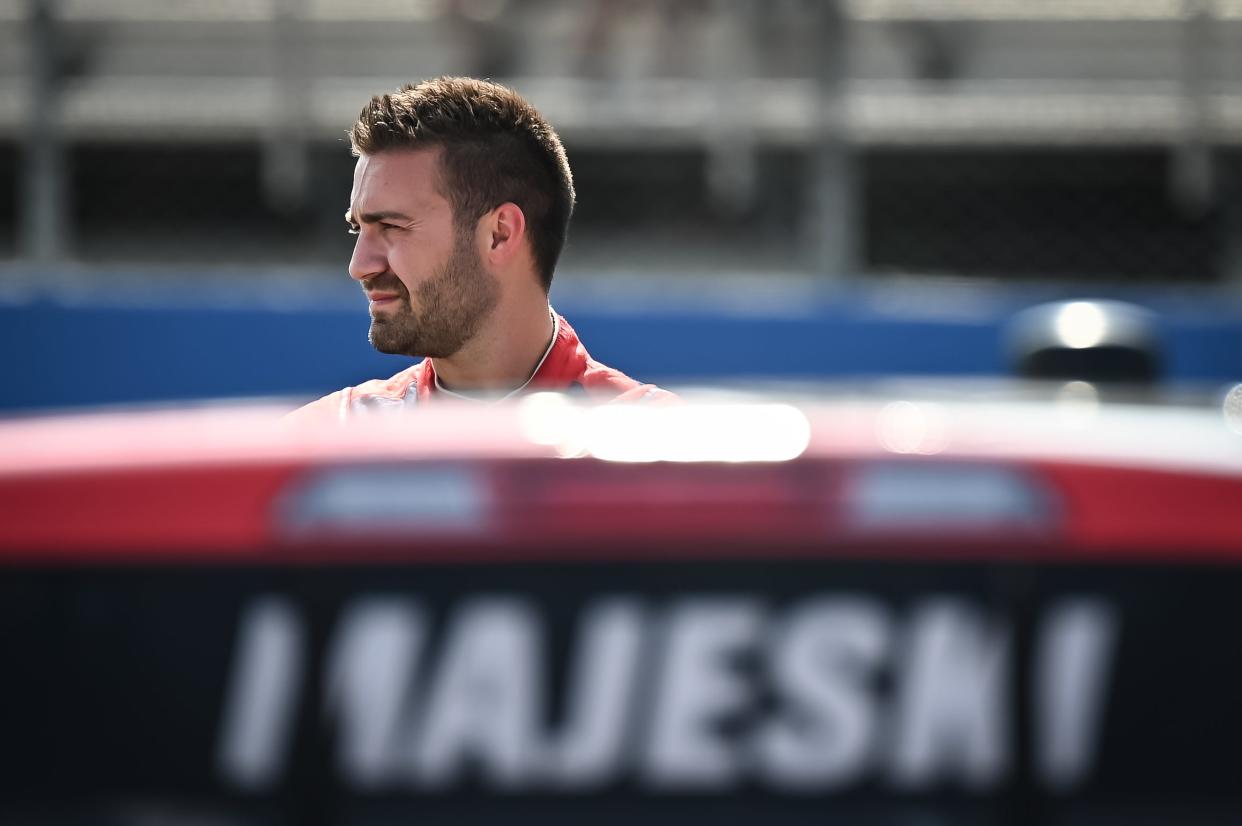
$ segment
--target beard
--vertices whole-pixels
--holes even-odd
[[[413,301],[409,291],[395,275],[388,273],[375,282],[375,288],[389,289],[400,294],[396,310],[373,315],[368,338],[374,349],[384,353],[419,357],[446,358],[455,354],[477,334],[499,300],[499,286],[494,277],[485,270],[468,233],[459,233],[449,258],[436,274],[416,287]]]

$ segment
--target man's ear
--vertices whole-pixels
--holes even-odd
[[[493,210],[489,217],[488,223],[490,232],[488,256],[494,264],[506,263],[525,246],[526,222],[524,214],[520,207],[511,202],[505,202]]]

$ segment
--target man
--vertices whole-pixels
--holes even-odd
[[[548,291],[565,239],[575,197],[568,161],[556,132],[527,101],[503,85],[467,78],[441,78],[372,98],[349,133],[357,161],[346,222],[357,239],[349,270],[369,298],[371,344],[381,352],[423,357],[421,362],[386,380],[374,380],[330,394],[293,413],[296,418],[328,416],[347,420],[363,412],[402,409],[442,397],[492,400],[531,390],[583,390],[590,399],[623,401],[674,398],[667,391],[639,382],[592,359],[568,323],[549,307]]]

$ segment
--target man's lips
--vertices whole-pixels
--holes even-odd
[[[400,296],[395,292],[375,291],[366,294],[371,307],[388,305],[398,300]]]

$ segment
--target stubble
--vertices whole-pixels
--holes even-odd
[[[390,286],[387,281],[375,286],[393,289],[401,294],[396,312],[373,316],[368,340],[379,352],[417,357],[445,358],[453,356],[478,333],[499,301],[499,286],[494,277],[485,270],[468,234],[459,233],[449,258],[439,272],[419,285],[412,296],[394,275]]]

